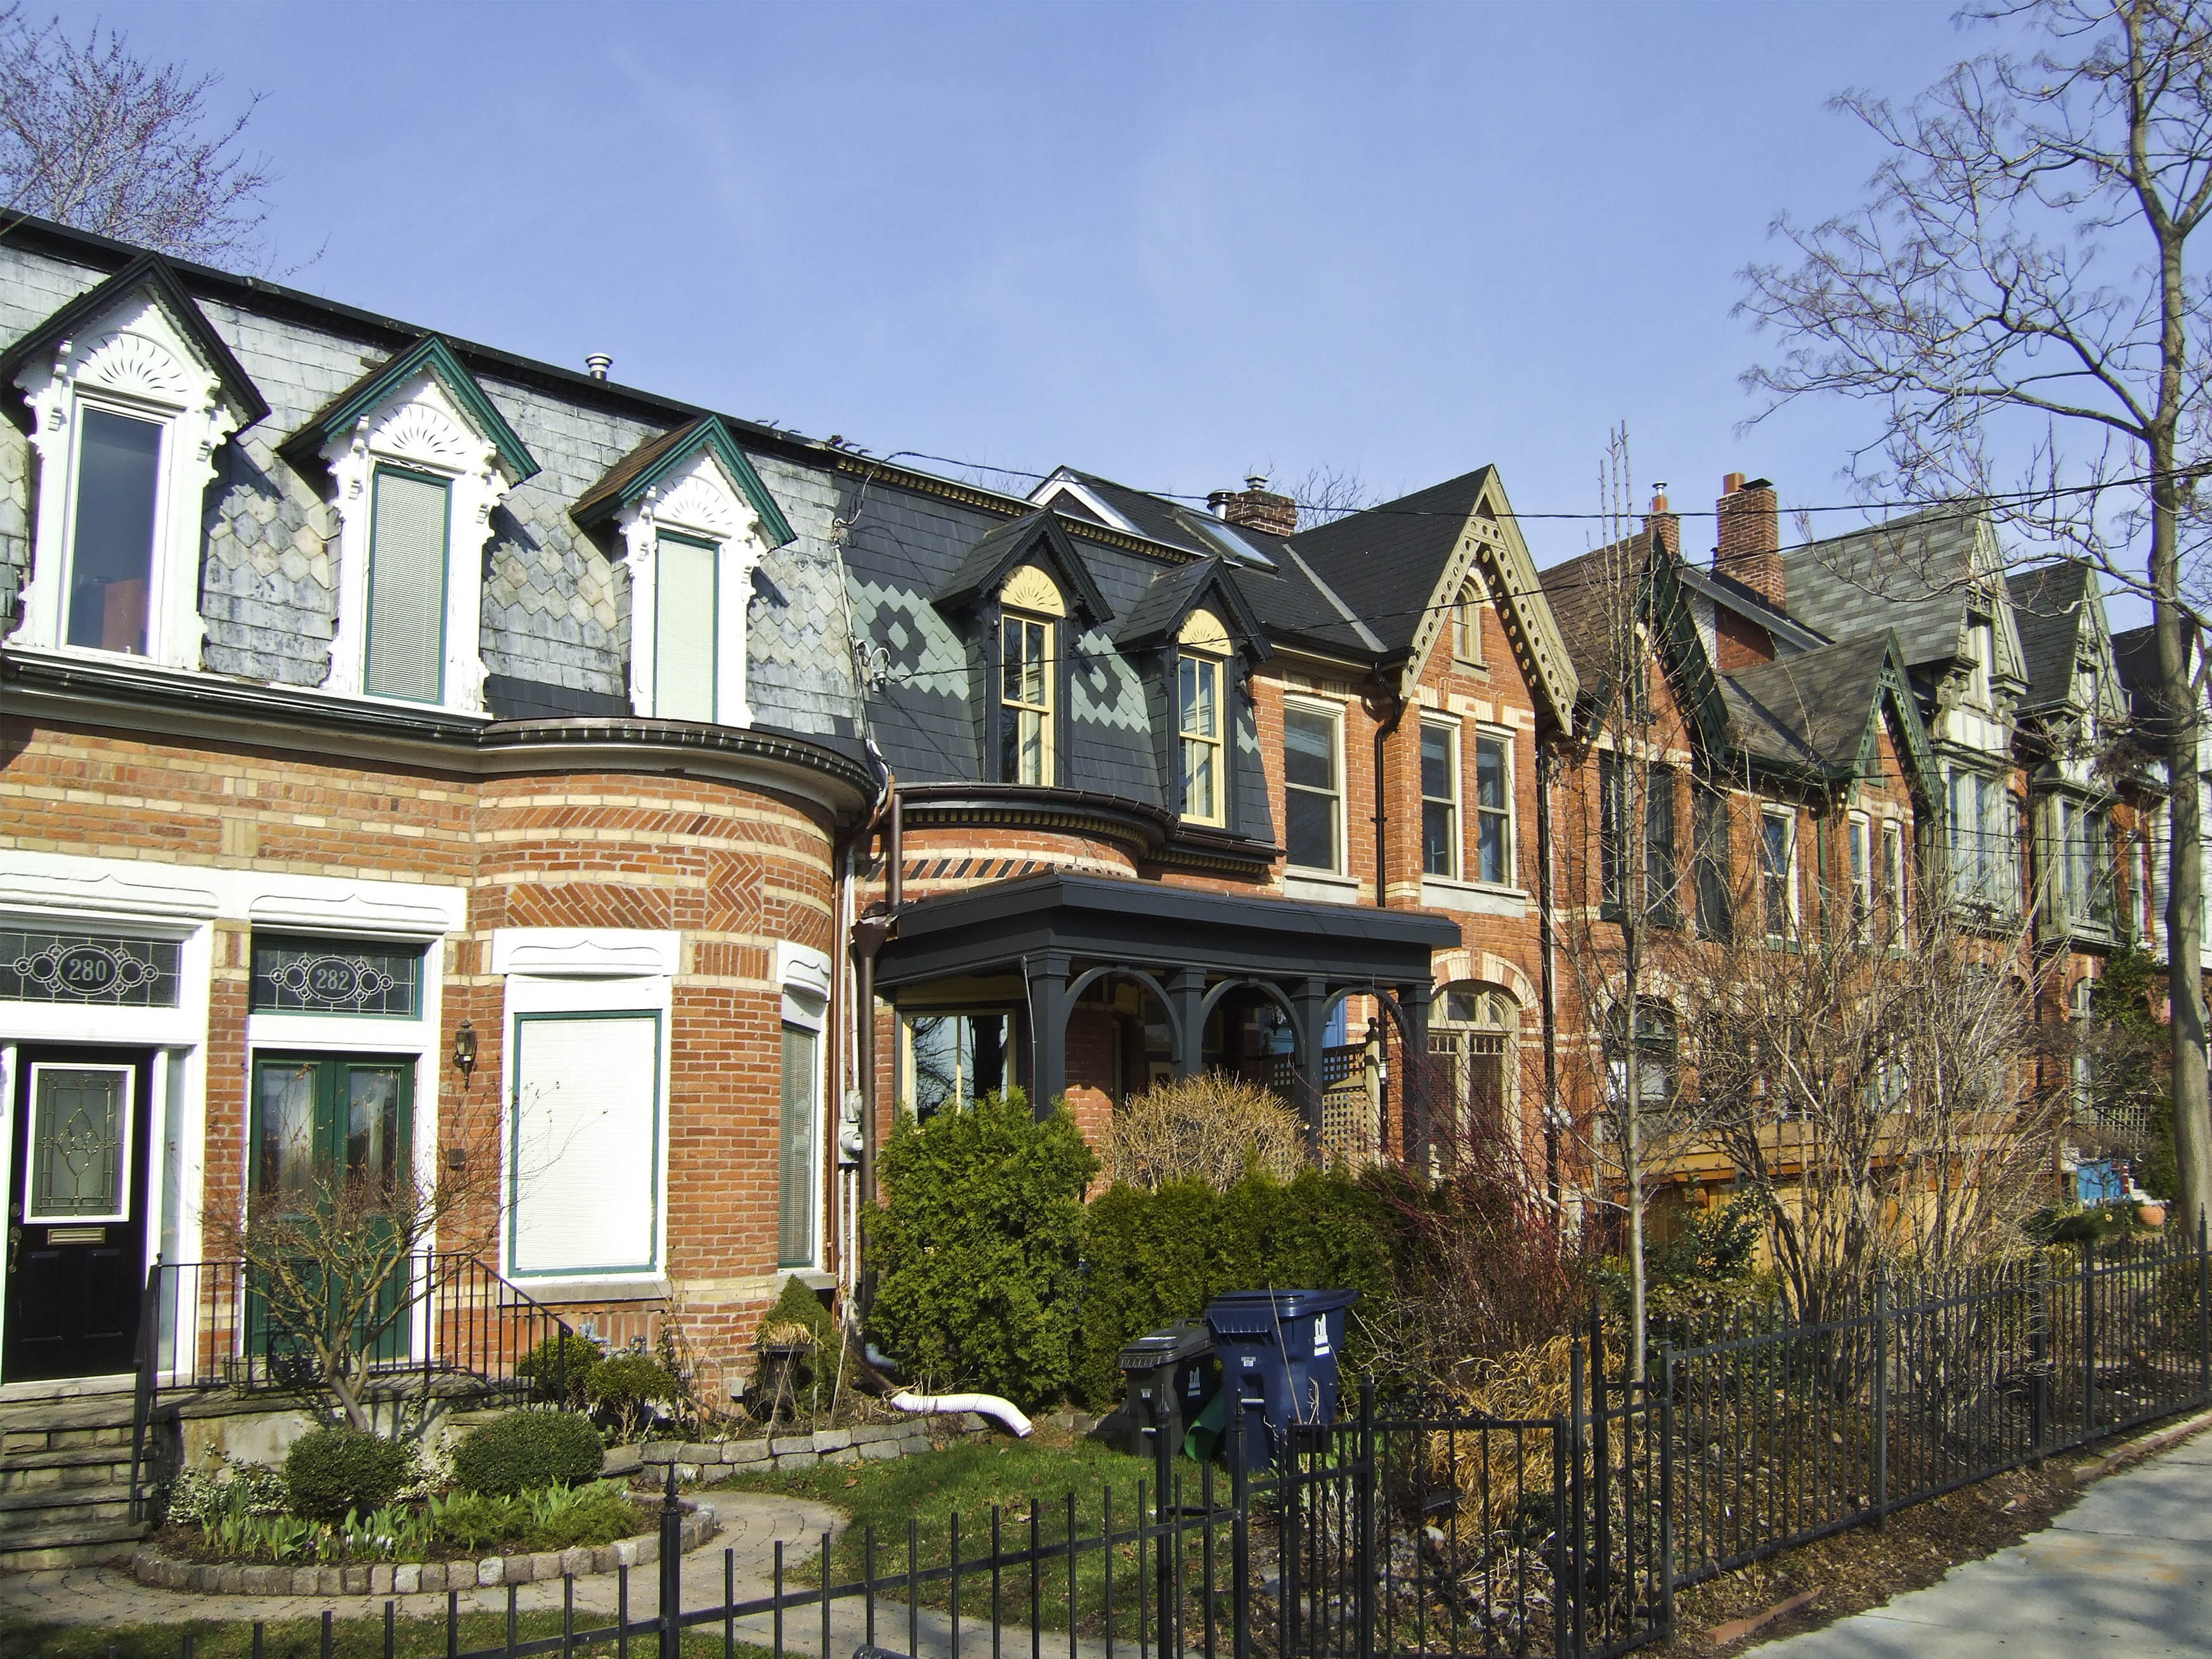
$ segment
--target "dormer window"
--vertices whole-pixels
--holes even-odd
[[[284,442],[279,452],[303,468],[319,463],[331,482],[337,519],[337,613],[325,686],[340,694],[426,704],[467,713],[482,711],[486,671],[481,651],[482,568],[493,513],[513,487],[537,473],[537,462],[445,342],[428,336],[362,379]]]
[[[39,460],[33,555],[17,641],[27,646],[103,653],[197,670],[203,641],[198,598],[204,493],[216,470],[216,452],[235,429],[267,412],[258,392],[163,263],[149,255],[57,313],[8,352],[5,369],[30,406],[30,441]]]
[[[1991,673],[1994,653],[1994,629],[1989,618],[1976,617],[1970,620],[1968,647],[1970,657],[1968,700],[1974,707],[1985,708],[1990,705]]]
[[[1025,564],[1011,574],[1000,593],[1000,778],[1006,782],[1049,787],[1057,781],[1055,719],[1059,662],[1059,635],[1067,611],[1058,586],[1038,567]]]
[[[1178,640],[1177,687],[1178,732],[1182,763],[1182,817],[1199,823],[1218,824],[1225,820],[1225,780],[1223,762],[1223,670],[1231,646],[1225,628],[1210,611],[1197,609],[1184,621]]]

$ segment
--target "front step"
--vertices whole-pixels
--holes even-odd
[[[129,1391],[67,1392],[50,1400],[10,1399],[0,1404],[0,1570],[91,1564],[124,1559],[148,1528],[131,1516],[134,1397]]]

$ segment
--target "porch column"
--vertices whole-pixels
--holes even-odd
[[[1174,1074],[1178,1080],[1197,1075],[1203,1069],[1203,1022],[1201,1010],[1206,987],[1203,969],[1185,968],[1175,970],[1168,978],[1169,994],[1173,1001],[1179,1030],[1178,1047],[1174,1060]]]
[[[1040,1121],[1050,1115],[1054,1102],[1066,1091],[1066,1030],[1069,1013],[1066,993],[1070,966],[1068,953],[1049,951],[1024,962],[1030,1008],[1031,1035],[1031,1104],[1034,1116]]]
[[[1325,979],[1308,978],[1298,982],[1291,994],[1295,1012],[1296,1073],[1298,1082],[1296,1106],[1305,1123],[1309,1147],[1318,1151],[1322,1127],[1322,1103],[1327,1086],[1325,1073],[1327,1018],[1330,988]]]
[[[1401,1056],[1401,1094],[1410,1164],[1417,1157],[1424,1164],[1433,1166],[1436,1154],[1432,1115],[1434,1091],[1429,1054],[1428,1030],[1432,985],[1426,981],[1399,986],[1395,992],[1404,1013],[1403,1050]]]

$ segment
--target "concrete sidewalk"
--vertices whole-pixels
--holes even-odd
[[[2028,1659],[2080,1659],[2084,1653],[2109,1650],[2135,1659],[2155,1656],[2212,1656],[2212,1434],[2202,1434],[2136,1467],[2101,1480],[2048,1528],[1990,1558],[1954,1568],[1939,1583],[1820,1630],[1758,1646],[1760,1659],[1955,1659],[1997,1653]]]

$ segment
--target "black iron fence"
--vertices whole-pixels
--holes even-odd
[[[775,1556],[765,1583],[742,1584],[735,1553],[681,1554],[673,1470],[660,1511],[660,1557],[646,1583],[619,1573],[611,1607],[584,1605],[574,1578],[505,1592],[503,1639],[464,1650],[462,1613],[500,1592],[448,1593],[445,1650],[457,1659],[515,1659],[532,1654],[697,1655],[701,1646],[838,1659],[863,1648],[929,1659],[1471,1659],[1498,1656],[1607,1659],[1670,1634],[1677,1591],[1722,1571],[2212,1399],[2212,1290],[2203,1241],[2196,1246],[2085,1247],[2068,1257],[1883,1284],[1813,1322],[1729,1315],[1661,1330],[1645,1381],[1626,1376],[1595,1315],[1574,1342],[1560,1410],[1521,1419],[1387,1408],[1364,1389],[1350,1417],[1297,1428],[1273,1461],[1248,1472],[1240,1438],[1222,1468],[1164,1459],[1134,1490],[1047,1495],[968,1521],[917,1517],[890,1538],[867,1529]]]

